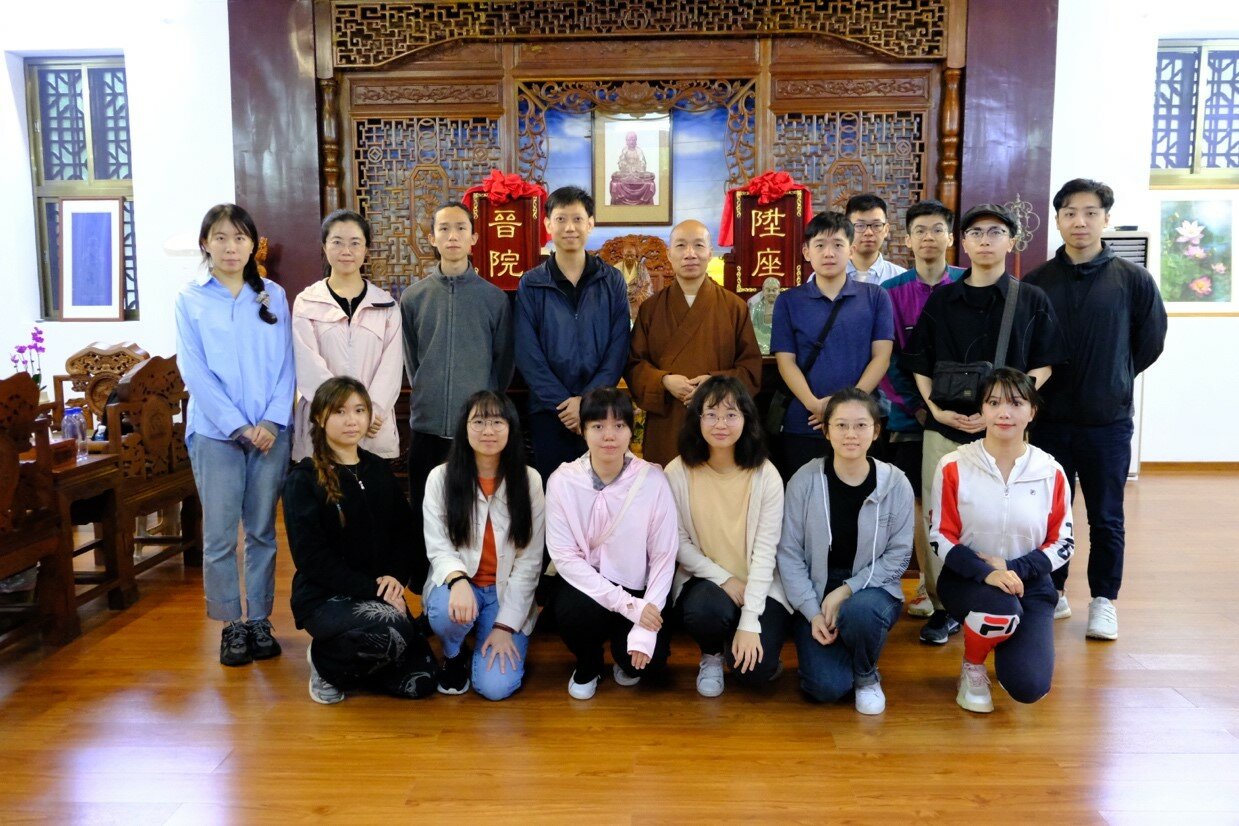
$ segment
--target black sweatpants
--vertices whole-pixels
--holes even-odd
[[[562,639],[577,660],[576,671],[577,682],[587,682],[594,677],[602,675],[604,663],[603,644],[609,641],[614,662],[630,677],[642,675],[664,668],[670,651],[670,634],[665,609],[663,625],[656,638],[655,649],[650,661],[644,670],[634,669],[628,649],[627,637],[634,624],[621,614],[610,611],[560,577],[553,602],[557,626]],[[643,598],[644,592],[624,589],[634,596]]]
[[[345,596],[336,596],[319,606],[302,624],[311,637],[311,660],[320,677],[340,690],[363,687],[402,697],[423,697],[435,691],[436,662],[429,645],[409,615],[380,600],[358,600]]]

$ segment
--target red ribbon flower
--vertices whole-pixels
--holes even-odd
[[[797,185],[789,173],[770,171],[757,176],[750,180],[747,186],[747,193],[758,196],[758,203],[764,205],[777,200],[785,195]]]
[[[796,182],[789,173],[771,170],[754,177],[744,186],[727,191],[720,223],[720,230],[718,242],[721,246],[732,246],[734,242],[734,226],[735,200],[738,196],[745,194],[757,196],[758,203],[762,205],[774,202],[795,190],[802,190],[804,194],[804,219],[806,223],[812,218],[811,195],[807,187]]]
[[[497,169],[493,169],[480,185],[471,187],[464,192],[462,201],[470,211],[473,207],[473,196],[483,192],[493,205],[498,206],[523,198],[539,197],[544,205],[547,198],[547,192],[542,186],[522,180],[515,172],[506,174]],[[544,245],[550,240],[544,225],[540,227],[540,243]]]

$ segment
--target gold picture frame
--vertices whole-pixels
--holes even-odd
[[[593,118],[593,170],[596,225],[670,225],[672,216],[671,161],[671,118],[669,113],[636,115],[595,112]]]

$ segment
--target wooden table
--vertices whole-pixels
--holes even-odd
[[[54,466],[52,470],[53,484],[60,518],[62,552],[72,558],[94,550],[96,558],[104,566],[102,571],[74,572],[74,584],[90,586],[74,596],[77,607],[106,594],[110,609],[121,609],[133,604],[138,599],[132,559],[121,558],[117,514],[117,487],[121,480],[119,457],[113,454],[91,454],[83,459]],[[96,529],[96,538],[79,546],[75,540],[71,509],[72,503],[101,496],[103,505],[101,527]]]

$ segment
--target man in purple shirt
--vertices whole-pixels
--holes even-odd
[[[947,254],[953,243],[954,213],[938,200],[924,200],[910,207],[906,213],[908,244],[914,256],[916,266],[881,284],[892,302],[895,341],[890,367],[879,388],[891,404],[886,433],[888,441],[887,459],[905,472],[912,485],[919,505],[922,494],[922,447],[926,407],[910,371],[900,364],[899,358],[933,289],[956,280],[965,270],[947,264]],[[915,598],[909,603],[908,612],[912,616],[929,617],[941,612],[925,633],[944,640],[959,629],[959,624],[946,615],[936,595],[937,566],[929,551],[925,523],[918,517],[914,539],[914,549],[921,574]]]

